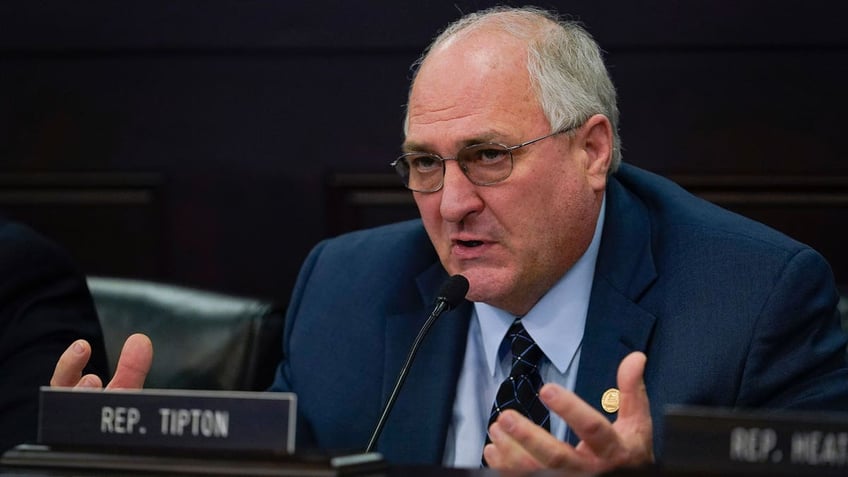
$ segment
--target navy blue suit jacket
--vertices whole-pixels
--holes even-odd
[[[625,164],[609,181],[605,222],[590,302],[575,392],[599,409],[602,392],[616,385],[616,370],[623,356],[638,349],[648,356],[645,378],[654,420],[656,453],[662,455],[662,413],[666,404],[692,404],[741,408],[757,407],[834,409],[848,411],[848,373],[845,362],[845,341],[836,307],[838,297],[829,266],[817,252],[771,229],[698,199],[667,180]],[[358,450],[364,448],[414,338],[427,317],[441,282],[447,278],[419,220],[344,235],[318,244],[305,261],[288,310],[282,362],[272,390],[297,392],[299,412],[298,446]],[[399,463],[441,463],[472,306],[467,302],[442,316],[425,340],[377,446],[389,461]]]

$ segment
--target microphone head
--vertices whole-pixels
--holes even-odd
[[[444,282],[439,292],[437,300],[446,304],[448,309],[451,309],[458,305],[464,298],[469,288],[469,282],[463,275],[453,275]]]

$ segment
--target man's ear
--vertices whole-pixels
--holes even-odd
[[[604,188],[612,159],[613,147],[613,133],[611,123],[607,117],[599,113],[589,118],[580,129],[577,136],[581,139],[580,144],[584,151],[586,159],[586,175],[593,187],[599,190]]]

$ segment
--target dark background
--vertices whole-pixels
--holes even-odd
[[[28,224],[65,245],[87,273],[152,279],[287,302],[300,263],[316,241],[340,232],[416,215],[410,195],[402,190],[387,165],[398,153],[410,65],[439,28],[465,12],[494,4],[481,1],[283,1],[185,0],[107,1],[0,0],[0,212]],[[670,177],[704,197],[768,223],[816,247],[831,261],[839,283],[848,284],[848,253],[844,244],[848,219],[848,162],[844,151],[848,76],[848,9],[842,1],[737,0],[578,0],[536,3],[581,19],[605,50],[610,71],[619,90],[624,160]]]

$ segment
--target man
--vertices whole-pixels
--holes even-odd
[[[0,390],[0,452],[21,443],[34,441],[37,433],[38,393],[40,386],[47,385],[57,359],[65,348],[76,338],[83,337],[95,345],[96,351],[91,360],[89,372],[104,373],[108,370],[99,322],[84,277],[76,268],[63,250],[27,227],[0,219]]]
[[[838,326],[837,297],[830,268],[816,252],[772,230],[697,199],[668,181],[620,162],[615,93],[594,40],[581,28],[534,9],[494,9],[461,18],[434,41],[421,61],[410,90],[403,155],[394,164],[418,205],[422,220],[357,232],[319,243],[304,263],[288,310],[283,361],[272,389],[299,394],[298,445],[331,449],[364,447],[413,339],[428,314],[440,283],[450,275],[462,274],[471,282],[466,302],[441,317],[423,343],[376,448],[392,462],[477,466],[525,469],[556,467],[603,471],[620,466],[645,464],[661,453],[662,411],[670,403],[735,407],[838,408],[848,402],[848,372],[844,359],[845,340]],[[518,382],[547,383],[537,392],[545,406],[535,422],[502,406],[500,388]],[[509,348],[522,340],[543,357],[520,375],[512,376],[526,356]],[[72,384],[79,378],[78,363],[63,358],[62,380]]]

